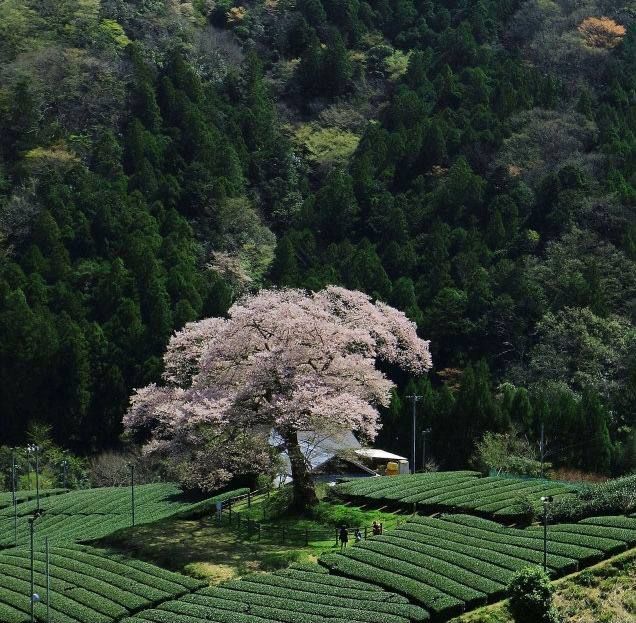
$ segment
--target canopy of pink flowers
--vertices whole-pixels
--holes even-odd
[[[350,429],[369,439],[374,438],[379,428],[378,406],[388,406],[393,383],[376,367],[376,361],[385,361],[415,375],[424,374],[431,366],[429,343],[417,336],[415,325],[401,312],[380,302],[373,303],[365,294],[333,286],[316,293],[299,290],[264,290],[241,300],[230,309],[227,319],[213,318],[189,324],[172,338],[165,356],[165,386],[151,385],[136,392],[123,423],[129,429],[151,429],[154,438],[148,449],[170,449],[198,443],[202,430],[233,431],[277,430],[281,431]]]

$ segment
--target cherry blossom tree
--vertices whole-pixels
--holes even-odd
[[[263,470],[268,463],[267,440],[273,430],[280,439],[291,463],[295,506],[302,511],[316,501],[313,482],[296,433],[309,430],[334,431],[353,430],[365,439],[373,440],[380,426],[378,408],[389,404],[393,384],[375,365],[380,360],[418,376],[432,367],[428,342],[417,337],[416,326],[401,312],[362,293],[332,286],[314,294],[295,289],[267,290],[243,298],[230,309],[227,318],[213,318],[191,323],[172,337],[165,355],[164,385],[152,385],[136,391],[123,423],[128,430],[150,432],[151,438],[146,451],[167,454],[181,463],[185,479],[208,490],[226,483],[235,474]]]

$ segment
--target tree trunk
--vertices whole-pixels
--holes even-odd
[[[290,462],[293,481],[293,509],[298,512],[302,513],[318,503],[318,501],[315,491],[313,479],[308,469],[308,466],[299,444],[296,431],[290,431],[284,435],[287,452]]]

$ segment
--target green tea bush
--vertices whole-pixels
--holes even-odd
[[[272,571],[287,568],[293,563],[300,562],[304,559],[305,555],[302,551],[296,550],[285,552],[273,552],[264,554],[261,559],[261,568],[266,571]]]
[[[312,511],[313,517],[319,522],[326,525],[339,526],[344,525],[348,527],[356,527],[363,526],[368,520],[368,516],[361,510],[343,505],[332,504],[321,502]]]
[[[581,490],[578,495],[560,499],[553,504],[550,510],[551,521],[575,521],[596,515],[611,515],[626,514],[636,511],[636,474],[626,477],[608,481],[604,483],[589,486]]]
[[[549,576],[539,567],[527,567],[518,572],[511,581],[508,588],[510,599],[509,608],[516,623],[557,623],[559,618],[552,602],[554,589],[551,584]]]

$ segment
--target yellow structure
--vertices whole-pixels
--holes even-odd
[[[400,472],[399,464],[397,462],[391,461],[387,463],[386,468],[386,472],[385,472],[387,476],[395,476],[399,474]]]

